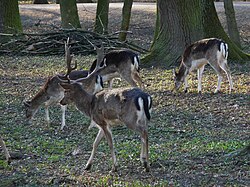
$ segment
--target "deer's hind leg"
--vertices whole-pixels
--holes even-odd
[[[230,88],[229,92],[231,93],[232,89],[233,89],[233,85],[231,73],[229,68],[227,64],[227,60],[224,60],[220,65],[220,66],[225,72],[227,76],[228,81],[229,81]]]
[[[141,133],[141,150],[140,159],[143,165],[147,172],[149,171],[149,156],[148,151],[149,153],[148,144],[148,133],[146,129],[144,130],[142,130]]]
[[[220,91],[221,87],[222,77],[223,79],[222,74],[223,76],[223,71],[219,64],[217,62],[212,64],[210,62],[210,65],[216,72],[218,76],[218,82],[217,87],[214,92],[214,93],[218,93]]]

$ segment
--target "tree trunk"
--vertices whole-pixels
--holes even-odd
[[[240,48],[241,48],[240,40],[240,36],[239,33],[235,16],[235,13],[232,0],[224,0],[224,5],[226,17],[227,23],[228,33],[231,40]]]
[[[155,31],[155,35],[154,40],[150,52],[142,61],[149,65],[155,64],[160,65],[169,66],[173,64],[182,54],[185,48],[192,43],[203,38],[207,38],[212,37],[221,38],[229,44],[229,57],[234,60],[245,59],[250,59],[250,56],[242,52],[228,37],[220,23],[215,8],[213,0],[167,0],[169,1],[162,0],[158,0],[157,5],[158,10],[157,15],[158,19]]]
[[[81,28],[81,27],[79,19],[77,7],[76,2],[76,0],[60,0],[60,8],[62,24],[62,27],[65,28],[69,29],[70,28]]]
[[[92,0],[77,0],[77,3],[93,3]]]
[[[108,33],[108,21],[109,5],[109,0],[98,0],[96,14],[95,24],[94,29],[95,32],[102,34]]]
[[[0,32],[9,33],[17,33],[22,32],[22,26],[19,12],[18,5],[18,1],[16,0],[0,0]]]
[[[229,59],[234,60],[241,60],[245,61],[246,60],[250,60],[250,55],[245,53],[239,48],[237,46],[228,36],[224,30],[219,20],[218,16],[216,12],[215,6],[213,1],[209,0],[202,0],[203,23],[204,33],[204,37],[215,37],[223,39],[224,41],[228,43],[229,47]]]
[[[125,41],[127,36],[127,32],[129,28],[131,13],[132,6],[133,4],[133,0],[124,0],[124,3],[122,11],[122,22],[120,31],[121,31],[119,35],[119,40],[121,41]]]
[[[157,17],[154,41],[151,47],[150,53],[147,57],[142,60],[145,62],[151,62],[158,65],[169,65],[173,64],[176,59],[181,55],[184,50],[190,43],[199,39],[203,37],[202,23],[201,21],[200,0],[167,0],[169,1],[162,0],[158,0],[157,5]]]
[[[48,4],[48,0],[33,0],[33,4]]]

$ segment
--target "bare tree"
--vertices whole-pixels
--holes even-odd
[[[48,4],[48,0],[33,0],[33,4]]]
[[[224,5],[226,17],[227,23],[228,33],[231,40],[240,48],[241,48],[240,37],[239,33],[235,16],[234,6],[233,5],[233,1],[231,0],[224,0]]]
[[[97,5],[96,15],[95,22],[94,31],[98,33],[105,34],[103,33],[108,33],[108,21],[109,5],[109,0],[98,0]]]
[[[79,19],[78,11],[77,9],[76,0],[60,0],[60,10],[61,14],[62,26],[64,28],[81,28],[81,27]]]
[[[19,12],[18,5],[18,1],[16,0],[1,0],[0,3],[0,32],[11,33],[15,33],[22,32],[22,26]]]
[[[133,4],[133,0],[124,0],[124,3],[122,11],[122,20],[121,27],[120,31],[121,31],[119,35],[119,39],[120,41],[124,41],[126,40],[127,32],[129,28],[131,13],[132,6]]]

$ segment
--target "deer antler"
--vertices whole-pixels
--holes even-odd
[[[101,47],[99,49],[96,45],[95,47],[97,55],[96,67],[95,67],[94,71],[89,74],[88,77],[92,74],[93,74],[99,70],[105,67],[106,65],[106,59],[104,58],[105,56],[104,52],[104,48],[103,43],[101,43]],[[101,66],[102,61],[104,64]]]
[[[67,72],[65,76],[66,78],[70,73],[71,71],[76,69],[77,67],[77,61],[75,61],[75,63],[74,67],[71,66],[71,62],[73,58],[73,55],[70,55],[70,50],[71,46],[69,46],[69,36],[66,43],[65,41],[65,58],[67,66]]]

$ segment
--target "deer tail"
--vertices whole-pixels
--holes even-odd
[[[140,61],[138,55],[135,55],[132,61],[133,61],[133,64],[138,72],[139,72],[140,69],[139,66]]]
[[[152,98],[148,95],[143,95],[139,96],[136,100],[135,105],[136,103],[137,110],[142,111],[140,110],[144,109],[145,114],[148,120],[152,119],[151,118],[150,111],[151,113],[152,103]]]
[[[228,44],[223,41],[222,40],[219,47],[219,51],[223,54],[223,56],[226,60],[228,56]]]

